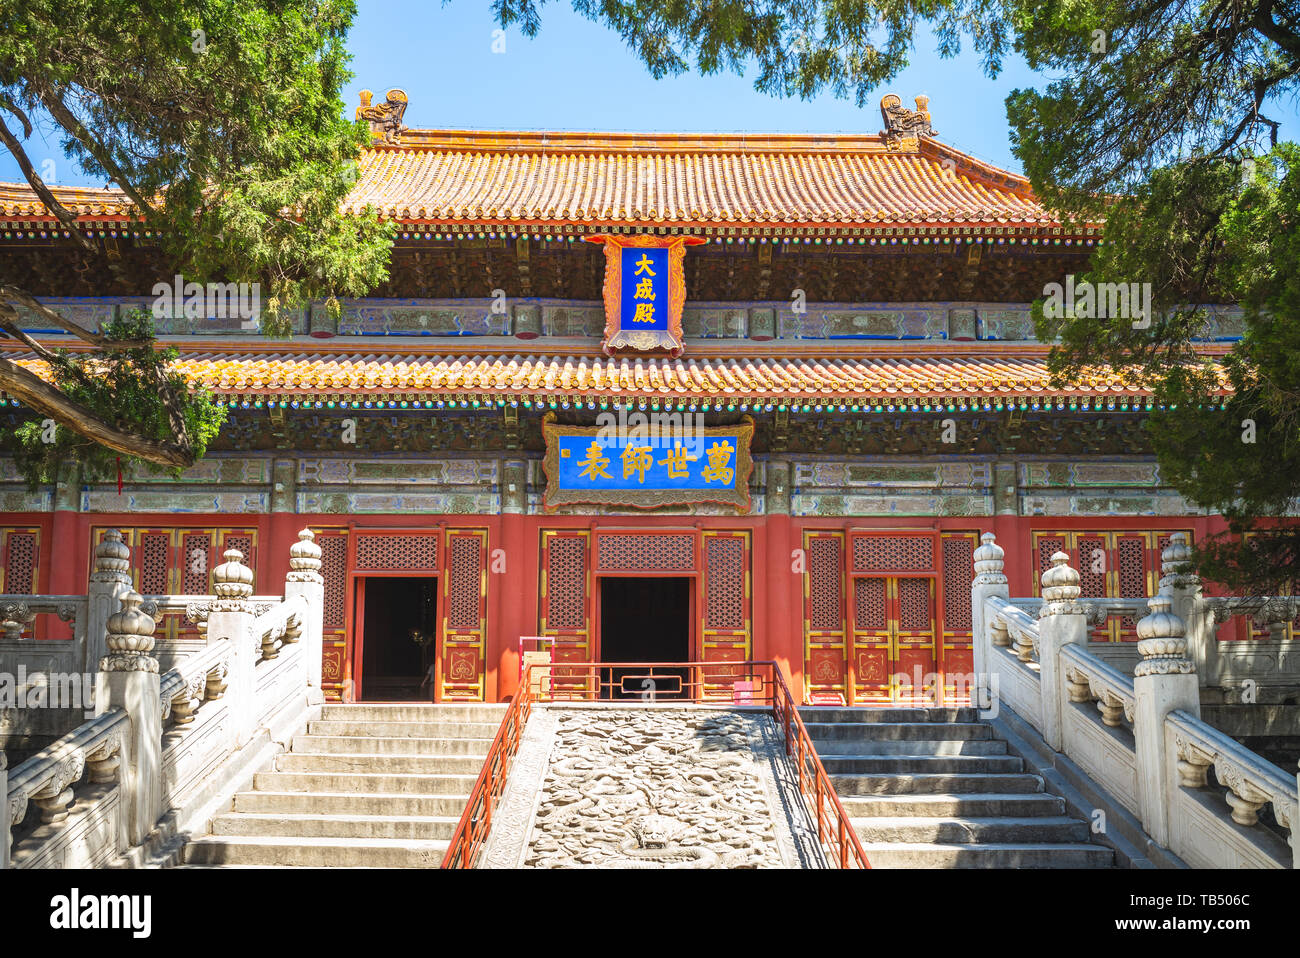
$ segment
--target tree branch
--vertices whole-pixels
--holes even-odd
[[[58,327],[90,344],[106,350],[122,350],[146,347],[150,344],[150,340],[117,341],[87,330],[70,321],[19,288],[10,285],[0,284],[0,300],[15,300]]]
[[[75,137],[134,203],[141,215],[156,215],[156,211],[142,196],[102,144],[93,137],[54,91],[43,85],[35,88],[39,98],[56,121]]]
[[[34,410],[57,420],[60,424],[86,438],[123,454],[136,457],[168,468],[187,468],[195,463],[195,456],[188,444],[167,443],[148,439],[121,430],[10,359],[0,358],[0,389]]]
[[[95,247],[85,236],[78,225],[76,216],[59,202],[35,170],[20,142],[1,119],[0,122],[0,141],[14,157],[27,180],[47,208],[69,231],[78,244],[91,253],[95,252]],[[2,105],[11,112],[17,110],[6,99]],[[30,129],[28,122],[21,113],[15,113],[24,124],[26,129]]]

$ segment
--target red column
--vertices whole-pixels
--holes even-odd
[[[284,592],[284,583],[290,570],[289,551],[292,545],[297,542],[297,532],[307,524],[297,514],[276,512],[270,515],[264,547],[259,550],[259,568],[254,570],[257,591],[261,594],[280,595]]]
[[[500,516],[496,535],[492,541],[489,562],[490,617],[486,649],[486,675],[485,695],[486,701],[505,701],[517,690],[520,657],[518,636],[534,633],[536,623],[536,584],[538,580],[535,555],[530,556],[526,543],[527,517],[515,512]]]
[[[53,514],[43,551],[48,565],[48,574],[37,591],[58,595],[85,594],[88,583],[89,568],[93,560],[93,550],[89,543],[88,527],[80,522],[77,512],[66,509],[57,509]],[[45,616],[45,637],[56,639],[67,639],[73,636],[71,624],[62,622],[55,616]]]
[[[756,542],[757,554],[764,556],[765,581],[760,592],[765,598],[764,621],[756,624],[755,655],[758,659],[774,659],[790,679],[792,695],[802,702],[803,631],[802,624],[802,576],[792,571],[792,551],[799,546],[794,537],[796,532],[790,516],[774,514],[765,517],[761,525],[765,543]],[[759,645],[758,636],[765,636],[763,644]]]

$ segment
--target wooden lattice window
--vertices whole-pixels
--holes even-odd
[[[556,536],[551,539],[549,545],[549,567],[546,602],[546,624],[548,629],[580,631],[586,628],[585,605],[586,577],[586,543],[584,538],[569,536]]]
[[[448,622],[451,627],[457,629],[477,629],[480,623],[481,573],[481,543],[477,538],[457,537],[451,541]]]
[[[741,537],[710,536],[707,541],[706,618],[706,627],[713,629],[740,629],[745,627],[744,598],[745,569],[744,565],[745,543]]]
[[[602,534],[597,536],[597,568],[602,571],[690,571],[694,569],[694,536],[689,534]]]
[[[899,578],[898,583],[899,607],[899,626],[901,630],[922,632],[930,629],[933,623],[931,601],[931,587],[929,579],[917,578]]]
[[[945,627],[949,632],[968,632],[972,629],[971,592],[974,579],[973,556],[976,541],[970,536],[948,536],[942,540],[943,572],[943,599]]]
[[[928,571],[934,567],[933,538],[928,536],[854,536],[852,546],[854,571]]]
[[[360,571],[373,570],[404,570],[435,571],[437,567],[438,550],[438,536],[434,534],[410,534],[406,535],[359,535],[357,541],[356,569]]]
[[[808,560],[810,616],[811,627],[815,630],[839,630],[843,628],[842,614],[840,543],[838,539],[827,537],[816,537],[808,543]]]
[[[164,532],[144,533],[139,536],[139,545],[135,560],[139,569],[139,591],[146,595],[161,595],[170,593],[169,581],[170,563],[169,549],[170,535]]]
[[[38,535],[37,531],[4,530],[4,552],[3,591],[12,594],[31,594],[35,592],[38,566]]]
[[[345,603],[347,576],[347,540],[345,535],[321,535],[316,540],[322,551],[322,564],[321,573],[324,580],[323,627],[342,629],[345,623]]]
[[[853,580],[854,590],[854,627],[859,631],[888,629],[887,594],[887,579],[875,577],[858,577]]]

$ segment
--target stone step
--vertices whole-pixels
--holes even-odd
[[[292,751],[296,753],[325,754],[357,754],[416,755],[434,756],[441,755],[474,755],[486,757],[490,748],[490,741],[479,738],[460,739],[448,738],[334,736],[320,735],[300,735],[293,738]]]
[[[953,794],[916,794],[884,795],[869,797],[841,797],[841,803],[851,818],[898,818],[915,816],[925,818],[964,817],[1015,817],[1019,818],[1060,816],[1064,814],[1065,804],[1062,798],[1043,792],[1027,793]]]
[[[1020,757],[1008,755],[981,756],[977,755],[904,755],[822,755],[821,760],[828,774],[865,773],[928,774],[952,773],[956,774],[977,773],[1014,773],[1023,771],[1024,763]]]
[[[441,816],[435,817],[417,816],[310,813],[285,814],[281,813],[263,814],[236,813],[217,816],[212,822],[212,834],[219,836],[247,836],[280,837],[296,840],[300,838],[364,838],[414,840],[450,840],[459,817]]]
[[[927,843],[864,843],[863,847],[872,868],[1015,868],[1019,869],[1076,868],[1114,868],[1113,851],[1105,846],[1085,844],[1029,844],[1025,843],[948,845]]]
[[[284,791],[248,791],[237,793],[234,798],[234,812],[241,813],[288,815],[317,813],[328,815],[338,814],[411,816],[420,817],[460,816],[467,797],[463,795],[428,795],[329,793]]]
[[[462,802],[469,797],[478,774],[374,774],[334,772],[280,772],[258,772],[254,777],[254,789],[260,791],[285,792],[354,793],[370,794],[447,795],[461,796]]]
[[[440,722],[398,721],[366,721],[362,720],[326,721],[309,721],[307,728],[307,735],[340,736],[442,738],[461,738],[486,740],[486,745],[496,736],[500,723],[451,720]]]
[[[832,723],[837,722],[862,723],[972,723],[978,721],[978,710],[973,708],[915,707],[863,707],[849,708],[829,706],[801,706],[799,711],[804,722]]]
[[[328,704],[322,707],[322,720],[330,721],[434,722],[450,721],[480,723],[486,722],[499,724],[505,715],[509,705],[498,704]]]
[[[847,740],[819,740],[814,743],[818,754],[823,758],[846,754],[865,755],[879,754],[884,755],[1007,755],[1007,743],[998,739],[948,740]]]
[[[830,775],[832,785],[840,796],[903,794],[1034,793],[1043,791],[1044,784],[1040,776],[1025,773],[1011,774],[966,773],[960,774],[901,774],[880,773],[868,774]]]
[[[483,766],[485,755],[387,755],[365,754],[321,754],[291,752],[278,755],[275,766],[279,771],[317,773],[347,772],[377,775],[404,774],[420,775],[444,773],[477,775]]]
[[[873,818],[853,818],[852,823],[861,841],[865,843],[941,843],[945,844],[1088,843],[1090,830],[1087,822],[1063,816],[1024,819],[1007,817],[972,818],[958,817],[927,818],[913,817]]]
[[[936,740],[945,741],[968,740],[989,740],[995,738],[992,727],[986,724],[974,723],[905,723],[818,722],[805,720],[805,728],[815,744],[824,741],[861,740]]]
[[[295,838],[252,836],[205,836],[191,841],[185,846],[185,863],[190,864],[319,867],[438,868],[450,843],[446,840],[429,840],[362,838]]]

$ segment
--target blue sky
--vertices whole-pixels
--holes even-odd
[[[939,57],[929,34],[918,36],[909,65],[862,108],[827,93],[811,101],[774,98],[754,91],[751,80],[727,71],[706,77],[694,74],[655,81],[615,33],[576,14],[565,0],[554,0],[543,7],[541,32],[529,41],[514,27],[504,35],[504,52],[493,52],[495,26],[487,0],[457,0],[444,6],[432,0],[360,0],[349,40],[355,77],[343,96],[351,112],[362,88],[373,90],[377,101],[393,86],[408,92],[407,126],[427,128],[527,129],[623,131],[876,133],[882,127],[878,101],[885,92],[897,92],[909,108],[916,94],[928,94],[934,126],[942,140],[1000,167],[1019,172],[1020,164],[1011,154],[1003,99],[1012,89],[1045,83],[1017,59],[1008,60],[996,81],[985,77],[972,50],[947,60]],[[56,182],[66,185],[99,185],[64,162],[55,138],[35,136],[28,147],[39,169],[42,159],[55,158]],[[1300,125],[1292,103],[1286,111],[1275,107],[1274,117],[1284,119],[1283,138],[1300,139]],[[22,175],[9,153],[0,150],[0,180],[19,181]]]

